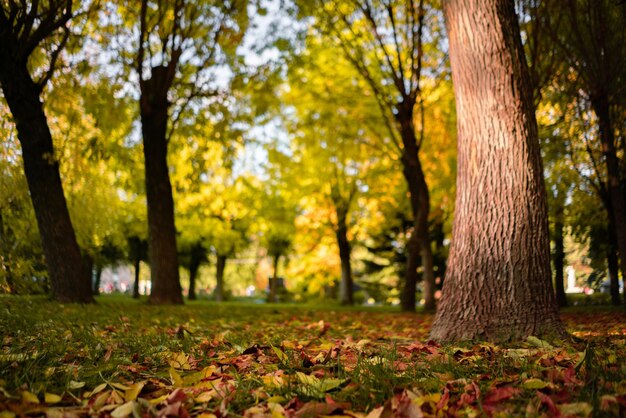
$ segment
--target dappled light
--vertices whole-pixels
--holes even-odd
[[[553,417],[626,416],[626,289],[626,2],[610,0],[61,0],[0,2],[0,418],[31,416],[64,417],[368,417]]]

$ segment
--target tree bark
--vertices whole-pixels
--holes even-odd
[[[224,301],[224,274],[227,258],[226,256],[218,254],[216,263],[216,287],[214,293],[214,299],[219,302]]]
[[[351,246],[347,234],[348,230],[346,221],[347,211],[337,207],[337,227],[335,232],[338,246],[341,266],[340,299],[340,303],[343,305],[354,305],[353,290],[353,284],[351,264]]]
[[[428,228],[428,219],[430,208],[430,199],[429,192],[418,154],[418,148],[413,119],[413,104],[405,102],[404,108],[399,110],[397,119],[400,126],[404,148],[402,157],[403,173],[407,182],[413,218],[413,228],[407,244],[407,262],[404,285],[401,297],[401,309],[406,312],[414,312],[416,301],[415,295],[417,283],[419,279],[417,269],[420,263],[420,256],[423,268],[424,296],[426,301],[425,310],[435,310],[435,300],[434,296],[435,282],[433,257]]]
[[[3,46],[0,50],[0,83],[15,122],[21,147],[25,173],[37,221],[53,296],[57,301],[66,302],[92,303],[91,282],[86,279],[79,249],[64,195],[58,162],[55,158],[52,138],[40,97],[40,88],[33,81],[28,71],[26,62],[18,62],[11,53],[12,46],[2,37]]]
[[[565,258],[564,243],[564,209],[561,201],[560,200],[555,204],[559,205],[555,209],[554,230],[553,235],[554,241],[553,264],[555,272],[555,292],[557,302],[560,307],[565,307],[568,305],[564,287],[564,262]]]
[[[601,143],[607,170],[607,180],[608,192],[612,214],[612,218],[620,261],[620,267],[622,278],[626,278],[626,199],[623,191],[618,157],[615,144],[615,140],[608,97],[606,92],[602,91],[598,91],[591,94],[591,104],[598,118]],[[626,309],[626,290],[624,293],[624,306]]]
[[[140,105],[145,165],[146,192],[148,212],[149,252],[152,286],[149,302],[156,304],[183,304],[179,275],[174,216],[174,206],[167,162],[167,129],[169,104],[166,96],[171,82],[168,76],[167,67],[153,67],[151,78],[142,82]]]
[[[141,259],[138,255],[134,261],[134,277],[133,292],[132,297],[137,300],[140,296],[139,287],[140,271],[140,267]]]
[[[513,0],[446,0],[444,8],[458,118],[458,165],[456,207],[450,256],[442,296],[431,332],[431,338],[438,341],[485,339],[498,341],[523,338],[530,335],[564,334],[551,282],[547,203],[530,80],[524,56]]]

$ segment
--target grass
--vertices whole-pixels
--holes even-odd
[[[195,302],[182,306],[151,306],[124,296],[101,296],[93,306],[62,305],[40,297],[18,297],[0,296],[0,334],[3,340],[0,355],[0,408],[0,417],[55,412],[113,416],[179,414],[229,416],[279,415],[317,416],[340,412],[362,417],[370,411],[409,416],[411,412],[434,416],[492,416],[523,415],[618,416],[626,414],[626,317],[621,309],[597,306],[568,308],[562,315],[575,339],[548,346],[534,340],[511,346],[471,343],[442,346],[427,342],[431,315],[399,313],[388,307],[349,308],[330,306]]]

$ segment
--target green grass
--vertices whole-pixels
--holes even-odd
[[[198,300],[182,306],[152,306],[122,295],[99,297],[97,305],[62,305],[40,297],[0,297],[0,333],[2,340],[0,363],[0,410],[6,409],[8,416],[40,412],[49,406],[82,415],[110,412],[128,400],[137,411],[149,415],[168,406],[170,401],[158,399],[181,386],[186,398],[181,405],[193,416],[203,412],[236,415],[284,410],[310,416],[329,414],[334,406],[363,413],[386,404],[387,408],[418,407],[424,412],[463,416],[505,414],[550,415],[551,407],[578,410],[582,416],[591,410],[594,416],[618,416],[626,411],[626,368],[626,317],[622,310],[609,307],[575,307],[565,310],[562,316],[578,340],[558,343],[554,348],[537,348],[530,342],[509,346],[469,343],[444,346],[425,344],[432,316],[424,314],[402,314],[392,307],[347,307],[282,304],[256,304],[238,301],[221,304]],[[43,404],[45,392],[62,396],[61,401],[52,405]],[[135,382],[146,382],[138,396],[129,396],[128,388]],[[515,392],[494,403],[503,388]],[[28,392],[39,397],[40,404],[26,402]],[[198,394],[213,388],[212,395],[200,400]],[[207,375],[194,380],[193,373],[210,370]],[[108,386],[96,393],[92,391],[108,381]]]

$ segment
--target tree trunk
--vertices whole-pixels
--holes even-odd
[[[101,279],[103,268],[99,263],[96,267],[96,273],[93,285],[93,295],[96,296],[100,295],[100,291],[99,290],[101,282]]]
[[[551,283],[547,204],[543,180],[543,172],[529,75],[524,56],[513,0],[446,0],[444,8],[458,118],[458,165],[456,207],[450,256],[442,296],[431,332],[431,338],[438,341],[485,339],[498,341],[550,334],[564,333]]]
[[[275,303],[277,298],[277,291],[278,273],[278,269],[280,257],[281,255],[277,254],[273,256],[273,277],[269,281],[269,286],[268,303]]]
[[[167,67],[154,67],[152,71],[152,77],[142,83],[140,105],[145,164],[145,172],[149,238],[149,258],[151,270],[152,287],[150,297],[150,302],[156,304],[183,304],[179,275],[173,200],[167,161],[167,142],[168,105],[167,95],[168,87]]]
[[[612,218],[617,244],[620,262],[620,267],[622,278],[626,278],[626,199],[622,188],[619,161],[617,156],[612,122],[607,94],[603,92],[597,92],[591,95],[591,104],[598,118],[601,143],[607,170],[607,182],[609,199],[613,215]],[[626,309],[626,290],[624,293],[624,306]]]
[[[134,261],[134,277],[133,292],[132,297],[137,300],[140,296],[139,290],[140,268],[141,258],[138,256]]]
[[[338,246],[341,266],[340,300],[341,305],[354,305],[353,292],[353,283],[351,267],[351,246],[347,236],[347,232],[346,211],[337,208],[338,225],[335,232]]]
[[[214,299],[219,302],[222,302],[224,299],[224,274],[227,258],[226,256],[221,255],[217,254],[216,275],[216,287],[214,293]]]
[[[413,120],[413,106],[408,102],[404,108],[398,112],[398,122],[400,126],[404,148],[402,159],[404,177],[407,182],[413,217],[413,230],[407,244],[407,262],[404,285],[401,297],[401,309],[406,312],[414,312],[416,300],[415,294],[418,277],[417,269],[421,260],[423,268],[424,292],[426,303],[425,309],[434,311],[435,305],[434,293],[435,285],[435,280],[433,268],[433,258],[428,229],[428,219],[430,207],[429,191],[425,179],[418,153],[418,149]]]
[[[554,242],[553,263],[555,273],[555,291],[557,303],[561,307],[565,307],[568,305],[564,287],[564,262],[565,258],[564,243],[564,213],[563,202],[557,197],[558,202],[555,203],[559,206],[555,208],[554,230],[553,233]]]
[[[423,269],[423,281],[422,286],[424,301],[424,310],[430,312],[435,311],[436,306],[435,293],[436,287],[434,269],[434,259],[430,239],[427,237],[422,239],[422,252],[421,256]]]
[[[197,300],[196,291],[196,281],[198,270],[199,272],[200,263],[195,263],[191,262],[189,269],[189,281],[188,300]]]
[[[8,44],[0,48],[0,83],[15,122],[21,147],[25,173],[36,217],[52,289],[52,295],[57,301],[68,302],[90,303],[94,302],[91,289],[92,283],[86,280],[80,252],[67,207],[59,171],[59,164],[55,158],[52,139],[39,95],[39,88],[32,80],[25,63],[18,62],[12,57]]]
[[[0,259],[2,259],[2,264],[0,267],[4,270],[4,274],[8,293],[11,294],[17,293],[16,292],[14,281],[12,276],[11,267],[11,256],[9,250],[8,251],[9,245],[8,232],[5,232],[4,220],[2,212],[0,209]]]
[[[613,305],[618,306],[620,305],[619,280],[619,268],[618,259],[617,240],[612,212],[609,215],[609,226],[608,230],[609,244],[607,248],[607,261],[610,283],[610,289],[611,301]]]

